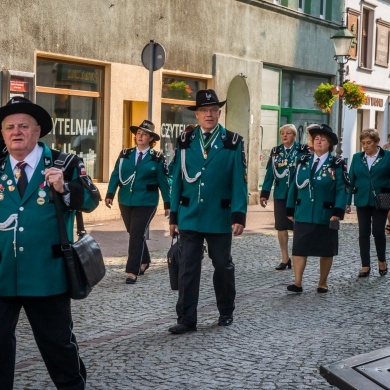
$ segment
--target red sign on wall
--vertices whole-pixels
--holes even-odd
[[[10,91],[13,92],[28,92],[29,90],[29,86],[28,88],[29,83],[25,81],[15,80],[10,79]]]

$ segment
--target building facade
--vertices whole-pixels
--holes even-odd
[[[43,139],[51,147],[83,156],[88,171],[104,197],[108,180],[120,150],[134,145],[129,126],[139,124],[148,117],[148,110],[161,136],[160,147],[171,161],[176,138],[187,125],[195,121],[194,114],[185,107],[193,105],[198,89],[214,88],[221,100],[227,99],[220,120],[228,128],[244,136],[247,151],[250,203],[257,202],[258,184],[262,182],[270,149],[278,143],[278,128],[285,123],[294,123],[299,131],[299,138],[304,143],[306,126],[314,122],[333,123],[332,115],[325,114],[314,105],[313,92],[319,83],[334,80],[337,69],[331,37],[338,28],[346,7],[342,0],[221,0],[212,2],[201,0],[83,0],[51,1],[3,0],[0,5],[0,19],[2,26],[0,61],[2,70],[1,85],[1,105],[14,95],[26,96],[45,107],[52,114],[53,131]],[[163,46],[165,57],[162,67],[150,74],[143,64],[151,40]],[[102,203],[95,212],[87,216],[89,222],[119,217],[118,207],[109,210]]]

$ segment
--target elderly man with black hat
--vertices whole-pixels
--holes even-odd
[[[58,230],[56,209],[53,200],[54,191],[61,195],[64,220],[68,228],[69,239],[73,240],[73,225],[75,210],[91,211],[97,207],[99,200],[99,192],[85,173],[85,168],[81,160],[75,155],[66,155],[64,171],[53,166],[60,152],[50,149],[38,139],[49,133],[52,128],[52,120],[48,112],[40,106],[22,97],[15,97],[0,109],[1,133],[8,151],[7,155],[0,160],[0,246],[1,250],[0,269],[0,367],[1,389],[9,390],[13,389],[16,346],[15,329],[22,306],[31,326],[36,341],[46,366],[53,381],[58,389],[85,390],[86,371],[78,352],[78,346],[72,330],[73,325],[71,311],[70,299],[67,293],[67,283]]]
[[[170,187],[168,177],[168,171],[163,154],[152,148],[160,138],[155,132],[155,124],[145,119],[139,126],[131,126],[130,129],[134,136],[136,147],[122,150],[116,162],[114,170],[111,175],[105,200],[106,206],[111,208],[118,187],[119,187],[118,200],[120,210],[126,229],[129,234],[128,258],[126,266],[126,284],[135,284],[139,275],[143,275],[148,268],[151,260],[145,237],[149,225],[155,214],[159,201],[159,188],[164,202],[164,210],[170,211]]]
[[[248,196],[243,138],[236,133],[226,130],[219,122],[221,108],[227,101],[219,101],[215,92],[210,89],[197,91],[196,105],[187,108],[194,111],[199,125],[193,130],[182,134],[178,138],[173,166],[170,223],[170,233],[172,237],[179,228],[181,247],[181,254],[179,264],[179,295],[176,307],[177,315],[177,324],[169,328],[170,333],[179,334],[197,330],[197,310],[201,269],[201,263],[203,256],[203,241],[207,241],[208,253],[214,267],[213,283],[219,312],[218,326],[232,325],[235,306],[235,286],[234,265],[231,255],[232,234],[236,236],[241,235],[245,226]]]
[[[327,279],[333,262],[333,257],[338,254],[338,234],[339,222],[344,217],[349,185],[349,180],[345,160],[341,158],[337,158],[331,154],[339,139],[329,126],[314,124],[308,127],[308,132],[312,138],[313,148],[313,154],[303,156],[298,160],[294,181],[290,186],[287,202],[287,214],[294,223],[294,232],[292,253],[295,278],[294,284],[288,286],[286,290],[296,293],[302,293],[302,278],[308,256],[320,257],[320,275],[317,288],[318,293],[328,293]]]

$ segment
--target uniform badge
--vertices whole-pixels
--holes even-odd
[[[0,200],[1,202],[4,198],[4,195],[2,191],[0,194]]]
[[[46,197],[46,192],[44,190],[40,190],[38,193],[38,196],[42,198]]]
[[[13,191],[15,190],[15,186],[11,185],[8,187],[8,190],[12,192]]]
[[[45,203],[45,199],[40,197],[40,198],[37,199],[37,204],[39,205],[43,205]]]
[[[13,182],[10,178],[7,182],[7,185],[12,185],[13,183]]]
[[[5,181],[6,179],[7,181],[8,176],[5,174],[1,176],[1,180]]]

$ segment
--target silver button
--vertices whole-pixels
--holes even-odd
[[[203,168],[202,166],[202,170],[205,170],[204,166]]]
[[[24,251],[24,247],[19,247],[19,251],[22,252]]]
[[[24,231],[24,227],[19,227],[19,231],[22,232]]]
[[[203,202],[203,199],[200,199],[200,202]]]
[[[20,211],[24,211],[24,207],[21,206],[19,209]]]
[[[201,183],[201,186],[204,186],[204,183]]]

